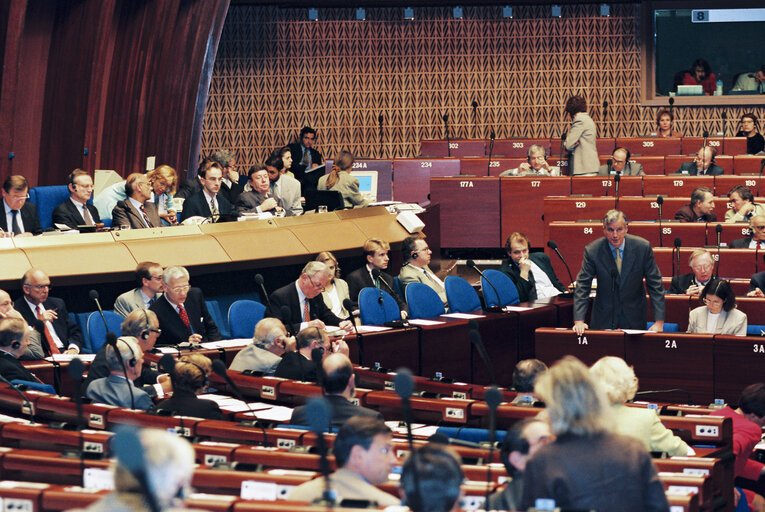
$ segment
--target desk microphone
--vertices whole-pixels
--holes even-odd
[[[673,269],[672,271],[673,277],[680,274],[680,254],[681,240],[678,236],[674,240],[674,244],[673,253],[675,253],[675,257],[673,259]]]
[[[118,361],[124,375],[130,396],[131,402],[131,409],[135,409],[135,403],[133,389],[133,384],[127,373],[125,362],[117,346],[118,337],[113,332],[106,332],[106,343],[111,346],[115,353],[115,356]],[[131,347],[127,345],[129,349]]]
[[[484,294],[484,300],[486,308],[486,311],[494,312],[498,312],[502,311],[500,294],[493,284],[488,278],[477,266],[474,261],[471,259],[466,261],[466,265],[471,268],[478,272],[481,277],[488,283],[496,295],[498,304],[495,306],[490,306]]]
[[[292,317],[290,308],[285,305],[281,305],[279,313],[287,330],[291,337],[295,337],[294,327],[291,319]]]
[[[490,136],[489,153],[489,157],[487,165],[487,176],[490,175],[491,160],[493,153],[493,148],[496,135],[494,130],[492,129]]]
[[[32,403],[24,392],[6,378],[0,375],[0,382],[6,383],[10,388],[21,396],[23,403],[21,409],[22,414],[23,412],[23,408],[26,407],[28,408],[29,419],[30,423],[34,424],[34,407]]]
[[[233,381],[228,374],[224,363],[220,359],[212,360],[212,369],[214,373],[224,378],[224,379],[236,397],[244,403],[252,415],[253,420],[249,422],[244,421],[239,424],[247,426],[260,427],[263,434],[263,440],[262,444],[265,448],[269,446],[268,438],[266,430],[256,416],[254,411],[249,403],[244,398],[238,386]]]
[[[96,305],[101,317],[104,324],[105,330],[108,334],[109,328],[106,321],[102,308],[99,301],[99,294],[97,290],[93,289],[89,293],[90,299],[94,301]]]
[[[658,208],[659,235],[660,247],[663,247],[662,218],[663,204],[664,200],[662,195],[658,195],[656,201]]]
[[[414,391],[414,382],[412,374],[410,370],[406,368],[399,368],[393,378],[394,390],[401,400],[402,404],[403,417],[406,425],[408,442],[413,465],[415,469],[418,467],[416,459],[417,455],[414,446],[411,426],[412,418],[410,399]],[[416,491],[415,496],[407,496],[408,506],[413,510],[421,510],[420,504],[423,498],[420,487],[418,471],[412,471],[414,487]]]
[[[607,167],[607,175],[609,179],[605,180],[605,196],[607,197],[609,194],[609,180],[613,173],[612,167],[613,161],[612,159],[608,159],[606,163]]]
[[[757,196],[761,195],[760,194],[760,184],[763,173],[763,169],[765,169],[765,158],[762,158],[760,164],[760,168],[758,177],[757,192]]]
[[[759,249],[761,244],[759,243],[757,243],[755,249],[755,273],[757,273],[758,272],[759,256],[758,257]]]
[[[716,232],[717,246],[717,259],[715,272],[715,276],[719,276],[720,253],[721,237],[722,232],[723,228],[721,224],[717,224],[715,228]]]
[[[704,128],[703,133],[703,147],[706,147],[707,145],[707,141],[709,134],[708,130]]]
[[[470,329],[469,336],[470,341],[475,347],[488,370],[491,379],[492,385],[496,386],[496,379],[493,367],[479,332],[476,324],[476,327]]]
[[[615,196],[614,209],[618,210],[619,196],[619,188],[621,176],[621,173],[618,173],[614,175],[615,190]]]
[[[330,507],[335,506],[335,497],[330,486],[330,482],[329,478],[330,470],[324,433],[328,425],[330,425],[332,414],[330,405],[324,397],[312,397],[307,402],[305,411],[309,420],[309,428],[317,437],[317,446],[320,457],[320,468],[324,481],[324,489],[321,497],[314,501],[314,504],[318,504]]]
[[[445,128],[445,139],[447,143],[447,157],[451,157],[450,137],[448,121],[449,117],[448,113],[444,113],[442,116]]]
[[[573,285],[574,281],[568,265],[559,250],[556,242],[552,240],[547,241],[547,246],[553,250],[557,255],[563,263],[566,269],[569,276],[570,282]]]
[[[672,97],[670,96],[668,100],[670,113],[672,113],[673,109],[674,101],[675,103],[674,97]]]
[[[254,279],[256,283],[259,287],[262,293],[262,295],[266,303],[267,307],[270,307],[270,299],[265,289],[263,276],[259,273],[254,275]]]
[[[489,495],[492,480],[491,475],[491,463],[493,455],[493,451],[496,441],[496,417],[497,409],[502,401],[502,394],[496,386],[491,386],[485,393],[484,399],[489,409],[489,452],[487,468],[487,481],[485,499],[485,504],[488,505]],[[488,511],[488,506],[483,507]]]
[[[606,136],[608,136],[609,130],[607,129],[608,125],[608,108],[609,104],[608,101],[604,100],[602,105],[603,107],[603,119],[604,131],[606,134]]]
[[[112,439],[112,446],[118,461],[138,482],[144,498],[152,512],[160,512],[161,508],[159,506],[151,483],[147,477],[146,464],[143,445],[141,444],[137,428],[132,427],[123,427],[118,430]]]
[[[722,136],[721,151],[724,151],[725,141],[726,126],[727,116],[727,110],[723,109],[722,114],[721,112],[722,124]]]

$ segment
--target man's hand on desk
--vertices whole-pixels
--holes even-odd
[[[663,332],[664,328],[664,321],[657,321],[647,330],[654,332]]]
[[[75,355],[79,354],[79,350],[78,350],[75,348],[69,348],[63,352],[64,354]]]
[[[752,297],[765,297],[765,293],[759,288],[756,288],[756,289],[747,293],[747,296]]]
[[[575,320],[574,325],[572,328],[577,335],[581,336],[589,326],[583,321],[576,321]]]
[[[318,319],[314,319],[306,323],[306,328],[309,327],[314,327],[321,330],[325,329],[325,326],[324,322]]]
[[[195,333],[195,334],[190,335],[188,339],[188,342],[193,344],[197,344],[201,343],[203,338],[200,334]]]
[[[339,327],[348,333],[354,332],[353,331],[353,323],[349,320],[344,320],[339,323]]]

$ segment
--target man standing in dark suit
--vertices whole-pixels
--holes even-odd
[[[749,237],[741,238],[732,241],[729,248],[736,248],[765,249],[765,216],[757,215],[750,218],[750,230],[751,234]]]
[[[316,139],[317,131],[307,125],[301,129],[299,136],[299,141],[288,146],[292,156],[292,165],[291,170],[297,180],[301,182],[302,188],[302,195],[305,196],[307,191],[312,191],[317,189],[318,182],[320,177],[325,174],[322,170],[321,164],[324,162],[322,155],[317,150],[313,149]]]
[[[603,219],[604,237],[592,242],[585,247],[582,267],[577,277],[574,295],[574,331],[580,336],[589,326],[584,321],[588,309],[592,278],[597,278],[598,285],[591,316],[592,329],[646,329],[647,319],[646,288],[650,297],[655,322],[650,331],[661,332],[664,326],[665,310],[664,290],[662,285],[661,274],[655,262],[651,246],[645,239],[627,234],[627,220],[622,211],[610,210]]]
[[[686,222],[717,222],[716,214],[713,213],[714,207],[714,195],[710,188],[701,186],[693,190],[690,200],[690,204],[681,207],[675,214],[675,220]]]
[[[505,250],[510,258],[503,261],[500,270],[508,275],[515,284],[519,294],[519,302],[527,302],[556,296],[566,291],[566,287],[561,283],[555,274],[548,256],[544,252],[529,253],[530,242],[526,234],[515,232],[508,237],[505,246]]]
[[[38,218],[36,206],[32,203],[27,202],[29,189],[26,178],[19,175],[11,175],[4,181],[1,193],[3,198],[3,213],[0,217],[0,236],[7,236],[11,233],[15,236],[29,236],[42,234],[43,231]]]
[[[67,179],[67,184],[70,194],[69,199],[58,205],[54,210],[52,216],[53,223],[65,225],[71,229],[77,229],[78,226],[87,225],[97,225],[101,223],[97,208],[91,204],[86,203],[90,200],[93,190],[93,181],[90,175],[85,171],[81,169],[76,169],[70,173]]]
[[[83,341],[80,329],[74,321],[69,317],[67,309],[62,299],[49,296],[51,285],[50,279],[45,272],[39,269],[31,268],[22,276],[22,289],[24,296],[14,301],[14,309],[20,313],[28,324],[34,326],[41,333],[43,348],[47,353],[79,354]]]
[[[157,341],[157,346],[175,345],[182,342],[197,343],[222,340],[221,335],[207,308],[202,291],[198,288],[191,288],[189,282],[189,273],[184,267],[174,266],[166,268],[163,274],[163,281],[165,288],[165,293],[149,308],[156,313],[162,331]]]
[[[126,178],[125,187],[127,198],[117,202],[112,211],[112,225],[116,227],[128,227],[132,229],[150,228],[161,226],[161,221],[155,203],[150,201],[152,189],[148,178],[143,173],[132,173]]]
[[[323,359],[322,366],[325,375],[321,383],[324,396],[332,409],[331,424],[332,428],[338,428],[348,419],[353,416],[365,416],[374,417],[380,420],[384,419],[380,412],[356,405],[350,401],[355,392],[355,378],[351,361],[345,354],[332,354]],[[305,406],[299,406],[294,409],[291,417],[290,424],[295,425],[310,425]]]
[[[345,278],[349,288],[349,295],[354,308],[358,308],[358,296],[362,289],[368,287],[374,287],[385,291],[393,297],[402,312],[402,317],[406,315],[406,304],[396,291],[393,277],[384,270],[388,268],[390,246],[388,242],[377,238],[373,238],[366,241],[363,248],[365,265],[349,274]],[[379,271],[379,278],[374,278],[375,270]]]
[[[349,320],[342,320],[332,313],[325,304],[321,294],[330,279],[329,269],[323,262],[312,261],[307,264],[296,281],[274,291],[269,298],[269,303],[264,316],[279,318],[285,325],[292,324],[292,332],[296,332],[308,327],[315,327],[323,330],[326,325],[338,326],[347,332],[351,332],[353,327]],[[289,317],[285,317],[282,311],[284,305],[289,311]]]
[[[20,363],[19,359],[26,351],[29,344],[29,339],[30,335],[27,323],[22,319],[14,317],[0,318],[0,376],[10,381],[15,379],[36,382],[40,380],[36,377]]]
[[[722,168],[715,164],[716,149],[710,146],[706,146],[699,149],[693,162],[688,162],[681,164],[681,167],[673,174],[702,175],[721,175],[725,172]]]
[[[229,215],[232,211],[231,203],[221,194],[219,194],[222,182],[222,167],[216,162],[211,160],[204,163],[200,168],[198,172],[198,178],[201,185],[201,189],[195,192],[187,198],[183,204],[183,210],[181,216],[181,221],[190,217],[199,216],[210,219],[214,222],[219,222],[221,215]]]
[[[698,296],[709,281],[715,278],[713,274],[714,268],[714,262],[711,254],[707,249],[699,248],[692,252],[688,263],[692,270],[691,273],[684,274],[673,277],[668,291],[669,294],[685,294],[694,296]]]

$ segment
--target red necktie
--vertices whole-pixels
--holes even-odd
[[[146,211],[144,206],[143,203],[140,207],[142,214],[146,224],[149,228],[153,227],[153,225],[149,219],[146,213]]]
[[[178,305],[179,311],[179,315],[182,321],[187,328],[191,329],[189,319],[187,313],[184,308],[183,305]]]
[[[303,311],[304,318],[304,322],[310,322],[310,312],[308,300],[306,299],[304,302],[304,313]]]
[[[60,351],[54,340],[47,323],[42,317],[42,312],[38,304],[36,307],[36,314],[38,319],[43,322],[44,330],[44,334],[47,342],[49,346],[49,350],[51,354],[60,354]]]

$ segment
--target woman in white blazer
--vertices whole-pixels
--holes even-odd
[[[736,308],[736,302],[735,295],[728,281],[720,279],[712,279],[702,291],[701,302],[706,305],[691,310],[689,318],[688,333],[701,333],[746,336],[747,332],[747,315]]]

